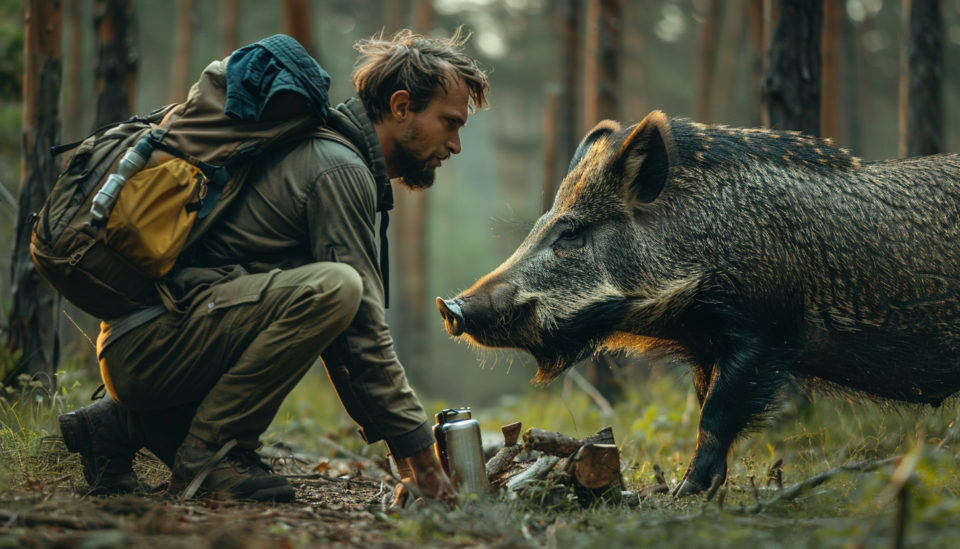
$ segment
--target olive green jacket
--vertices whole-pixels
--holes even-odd
[[[363,158],[342,143],[317,138],[291,144],[266,154],[258,161],[235,198],[197,244],[192,267],[180,270],[168,286],[178,301],[188,301],[199,289],[223,279],[225,271],[228,278],[275,269],[289,269],[313,262],[341,262],[354,268],[363,280],[363,296],[359,310],[349,327],[320,355],[346,411],[359,426],[367,443],[385,439],[395,455],[403,458],[425,449],[435,441],[424,411],[406,379],[404,370],[398,360],[384,315],[384,291],[378,258],[376,212],[393,207],[392,192],[377,134],[361,103],[355,98],[329,111],[328,126],[348,139],[363,154]]]

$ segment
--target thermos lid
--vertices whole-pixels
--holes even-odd
[[[471,412],[471,408],[467,407],[468,408],[454,409],[445,409],[435,415],[436,421],[438,425],[464,420],[468,420],[472,418]]]

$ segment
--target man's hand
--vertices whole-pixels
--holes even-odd
[[[432,445],[424,450],[404,460],[398,460],[397,464],[401,479],[405,483],[417,486],[424,497],[440,500],[452,506],[458,504],[458,496],[434,452],[434,447]],[[392,508],[402,508],[410,496],[409,491],[400,483]]]

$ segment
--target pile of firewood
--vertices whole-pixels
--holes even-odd
[[[552,494],[551,500],[566,497],[571,491],[582,505],[590,505],[596,502],[620,504],[624,484],[621,476],[619,452],[610,427],[605,428],[596,434],[581,440],[558,433],[532,428],[525,432],[520,443],[521,422],[503,426],[504,447],[486,463],[486,470],[491,492],[506,490],[528,495]],[[516,459],[526,457],[530,459]]]

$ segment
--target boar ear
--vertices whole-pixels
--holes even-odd
[[[578,147],[571,160],[568,170],[568,175],[582,161],[591,147],[601,138],[612,134],[616,131],[620,130],[620,124],[611,120],[603,120],[596,127],[587,134]]]
[[[613,156],[611,162],[614,172],[623,174],[624,189],[628,200],[644,203],[651,203],[659,196],[665,185],[674,162],[676,153],[668,119],[661,111],[653,111],[641,122],[633,130]]]

